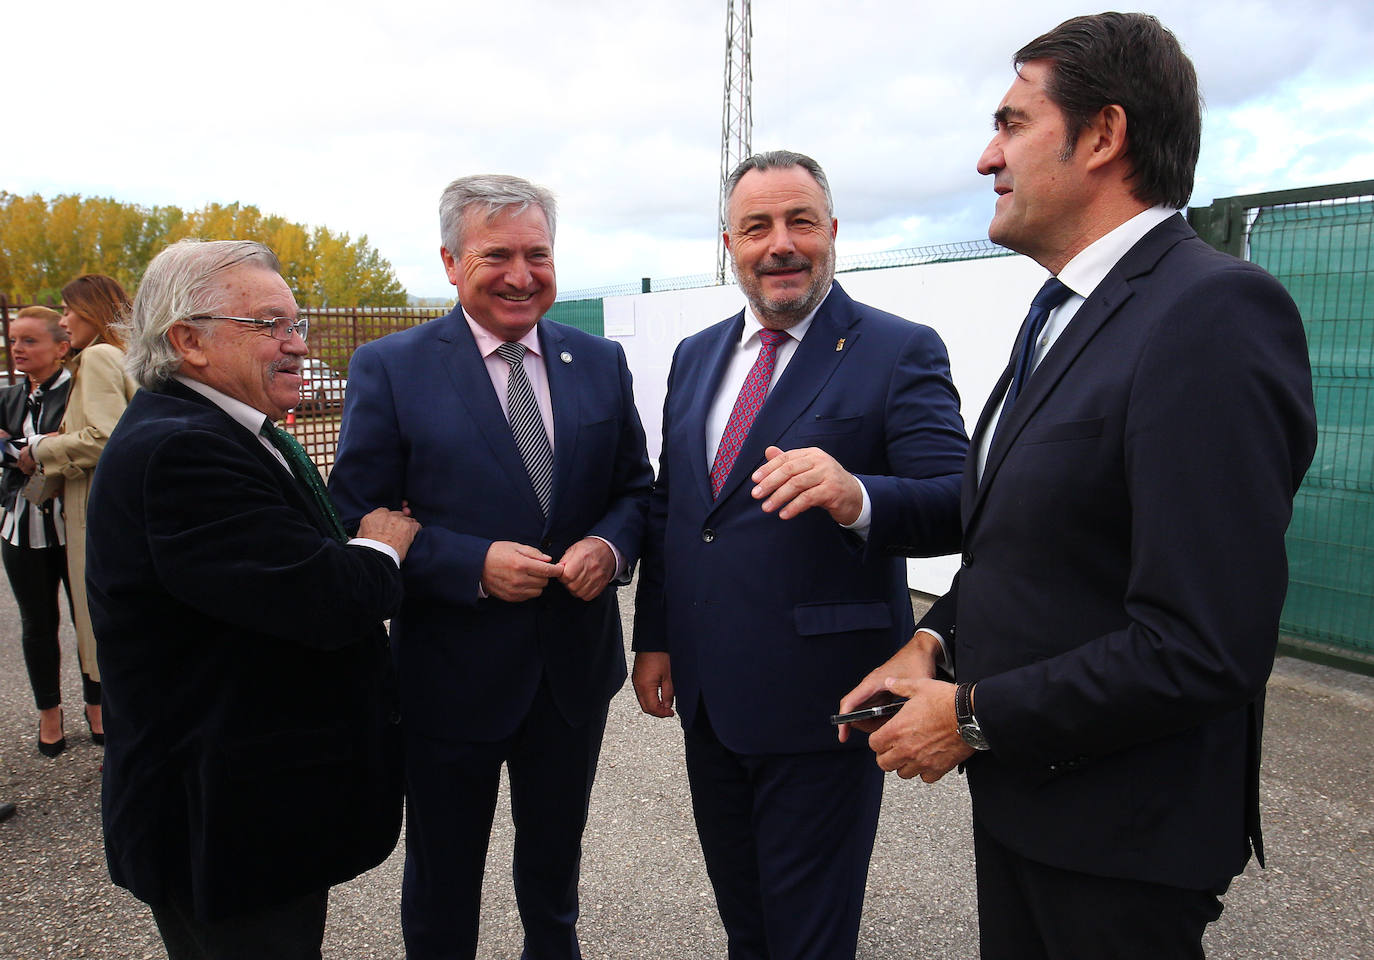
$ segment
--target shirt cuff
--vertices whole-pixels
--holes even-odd
[[[939,655],[937,659],[937,666],[949,670],[951,662],[945,640],[940,633],[928,627],[920,627],[916,632],[925,632],[935,637],[939,645]]]
[[[612,578],[612,582],[621,581],[625,581],[627,573],[624,560],[620,552],[613,543],[602,537],[594,535],[588,535],[593,539],[595,539],[607,545],[613,554],[615,561],[615,571]]]
[[[375,540],[367,538],[356,537],[348,540],[348,545],[357,545],[369,548],[381,553],[391,558],[394,563],[399,567],[401,563],[400,558],[396,551],[388,544]]]
[[[867,541],[872,521],[872,509],[871,500],[864,484],[856,477],[860,487],[862,496],[862,507],[859,515],[852,524],[839,524],[845,529]]]

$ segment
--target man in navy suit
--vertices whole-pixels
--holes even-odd
[[[299,403],[306,328],[271,250],[250,241],[181,241],[152,260],[140,284],[129,325],[127,368],[140,385],[101,456],[90,493],[87,577],[102,676],[106,741],[102,803],[106,854],[113,880],[149,904],[172,960],[252,957],[319,960],[330,885],[347,881],[390,855],[401,827],[401,762],[396,693],[382,621],[400,607],[400,567],[417,525],[399,511],[376,510],[361,518],[355,539],[346,538],[314,467],[300,448],[272,424]]]
[[[958,547],[957,486],[967,445],[944,344],[932,330],[855,302],[833,280],[836,221],[825,175],[814,159],[776,150],[744,160],[729,179],[727,246],[749,309],[681,342],[674,357],[664,409],[662,454],[653,495],[636,607],[634,684],[641,707],[652,716],[669,717],[676,698],[685,733],[687,769],[706,863],[734,959],[853,958],[882,789],[882,775],[858,744],[836,745],[828,719],[840,694],[909,637],[914,624],[902,556],[947,554]]]
[[[441,199],[442,260],[460,301],[445,317],[362,346],[354,356],[331,489],[346,519],[383,505],[408,508],[425,525],[403,567],[407,599],[392,624],[407,738],[407,849],[402,908],[407,955],[414,960],[475,956],[483,870],[502,763],[508,767],[515,830],[514,883],[525,933],[525,958],[579,958],[575,927],[581,839],[610,698],[626,678],[616,587],[626,581],[638,557],[652,475],[623,352],[617,343],[541,318],[555,300],[554,201],[548,191],[512,176],[473,176],[453,181]]]
[[[1110,13],[1069,20],[1016,53],[1017,76],[994,115],[996,132],[977,165],[999,194],[989,237],[1036,260],[1053,275],[1037,298],[1006,370],[978,422],[962,491],[964,542],[961,570],[907,647],[875,671],[840,703],[843,711],[884,689],[913,699],[868,739],[882,768],[932,781],[964,762],[972,795],[982,954],[985,958],[1201,958],[1203,930],[1221,911],[1219,896],[1253,853],[1262,860],[1258,800],[1262,707],[1287,580],[1284,537],[1295,492],[1313,456],[1315,436],[1311,378],[1301,318],[1285,290],[1263,270],[1212,250],[1177,215],[1190,195],[1200,139],[1199,97],[1193,67],[1170,32],[1148,15]],[[942,660],[954,670],[958,685],[931,679]]]

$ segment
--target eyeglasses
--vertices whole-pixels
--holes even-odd
[[[283,317],[265,319],[212,315],[194,315],[184,319],[190,321],[211,320],[230,321],[267,328],[266,332],[275,339],[281,341],[289,341],[294,333],[304,340],[308,337],[309,321],[305,316],[295,320]]]

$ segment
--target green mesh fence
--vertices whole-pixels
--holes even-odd
[[[1309,344],[1319,433],[1315,460],[1296,499],[1287,541],[1291,580],[1280,626],[1285,633],[1364,654],[1374,653],[1374,283],[1371,279],[1374,242],[1374,200],[1365,197],[1261,208],[1249,232],[1249,258],[1279,278],[1295,299],[1303,317]]]
[[[601,298],[557,301],[545,315],[550,319],[582,330],[597,336],[604,336],[604,316]]]

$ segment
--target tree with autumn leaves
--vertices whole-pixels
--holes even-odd
[[[63,195],[47,200],[36,194],[25,197],[0,191],[0,292],[13,303],[58,302],[62,286],[78,275],[96,272],[114,277],[129,291],[135,290],[150,259],[168,244],[187,237],[210,239],[248,239],[265,243],[281,259],[283,275],[302,305],[316,307],[339,306],[406,306],[407,296],[388,261],[369,245],[365,234],[356,240],[323,227],[310,227],[260,212],[256,206],[211,204],[189,214],[174,206],[143,207],[110,199]]]

